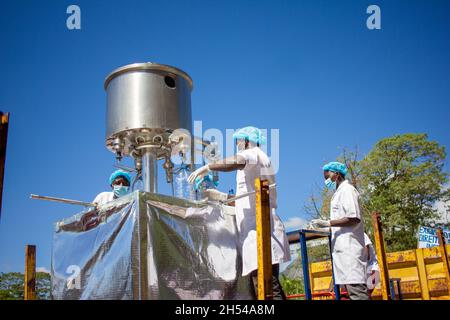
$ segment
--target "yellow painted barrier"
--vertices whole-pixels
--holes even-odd
[[[271,239],[270,222],[270,211],[269,188],[269,181],[258,178],[255,181],[256,217],[257,241],[258,273],[257,271],[258,284],[258,300],[270,300],[273,298],[272,277]]]
[[[450,289],[447,283],[447,276],[444,268],[444,264],[441,258],[440,247],[429,248],[403,251],[390,253],[386,254],[387,267],[390,279],[397,278],[401,279],[400,285],[403,299],[408,300],[450,300]],[[326,261],[310,263],[310,276],[312,293],[331,292],[332,288],[331,261]],[[372,299],[377,300],[383,299],[379,284],[372,293]],[[447,257],[447,262],[449,259],[450,245],[446,245]]]

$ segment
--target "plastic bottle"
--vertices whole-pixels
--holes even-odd
[[[174,182],[175,185],[174,188],[175,197],[181,198],[189,200],[195,200],[195,194],[192,185],[188,183],[189,171],[187,166],[181,166],[176,172]]]

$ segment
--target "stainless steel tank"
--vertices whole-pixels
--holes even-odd
[[[166,171],[171,169],[170,158],[170,151],[173,146],[173,142],[170,138],[175,129],[184,129],[191,133],[192,129],[191,102],[191,92],[193,88],[193,82],[189,75],[180,69],[170,66],[147,62],[127,65],[117,69],[107,76],[104,85],[107,94],[106,131],[106,145],[108,149],[115,153],[119,160],[124,156],[132,156],[136,161],[136,168],[143,171],[144,185],[147,191],[156,192],[157,159],[166,159],[164,166]],[[169,182],[169,171],[167,178]]]

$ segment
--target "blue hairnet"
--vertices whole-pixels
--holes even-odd
[[[233,135],[234,140],[242,139],[246,139],[254,143],[262,145],[266,142],[266,138],[262,135],[261,130],[255,127],[250,126],[239,129],[237,132],[236,131]]]
[[[128,182],[129,183],[131,183],[131,175],[129,173],[122,170],[116,170],[116,171],[112,173],[109,179],[109,183],[111,186],[113,182],[117,177],[121,176],[125,178]]]
[[[346,176],[348,170],[345,164],[338,162],[330,162],[323,166],[323,171],[330,171],[338,173],[341,173],[345,178],[345,174]]]

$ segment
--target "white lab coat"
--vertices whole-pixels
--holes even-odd
[[[255,194],[234,201],[235,202],[237,229],[238,229],[243,261],[243,270],[242,275],[244,276],[257,269],[257,247],[256,224]],[[249,192],[254,191],[254,182],[256,178],[268,179],[271,184],[275,183],[275,175],[269,157],[258,147],[254,147],[237,153],[244,158],[246,162],[245,166],[242,170],[238,170],[236,178],[237,185],[236,192],[236,196]],[[272,236],[272,263],[275,264],[290,261],[290,256],[289,245],[284,226],[275,211],[277,207],[276,198],[276,190],[271,188],[270,193],[271,220]]]
[[[359,192],[346,180],[341,183],[331,199],[330,216],[331,221],[346,217],[353,218],[359,218],[360,222],[358,224],[346,227],[331,227],[332,235],[332,247],[333,267],[336,284],[366,284],[366,257],[364,249],[364,230],[359,203]]]
[[[369,256],[367,260],[366,270],[367,284],[369,289],[373,289],[380,281],[380,270],[375,250],[371,241],[367,234],[365,232],[364,236],[365,246],[369,248]],[[371,275],[372,271],[375,271],[374,275]]]
[[[93,202],[98,203],[96,204],[102,205],[113,200],[114,198],[114,193],[112,192],[102,192],[96,196]]]

